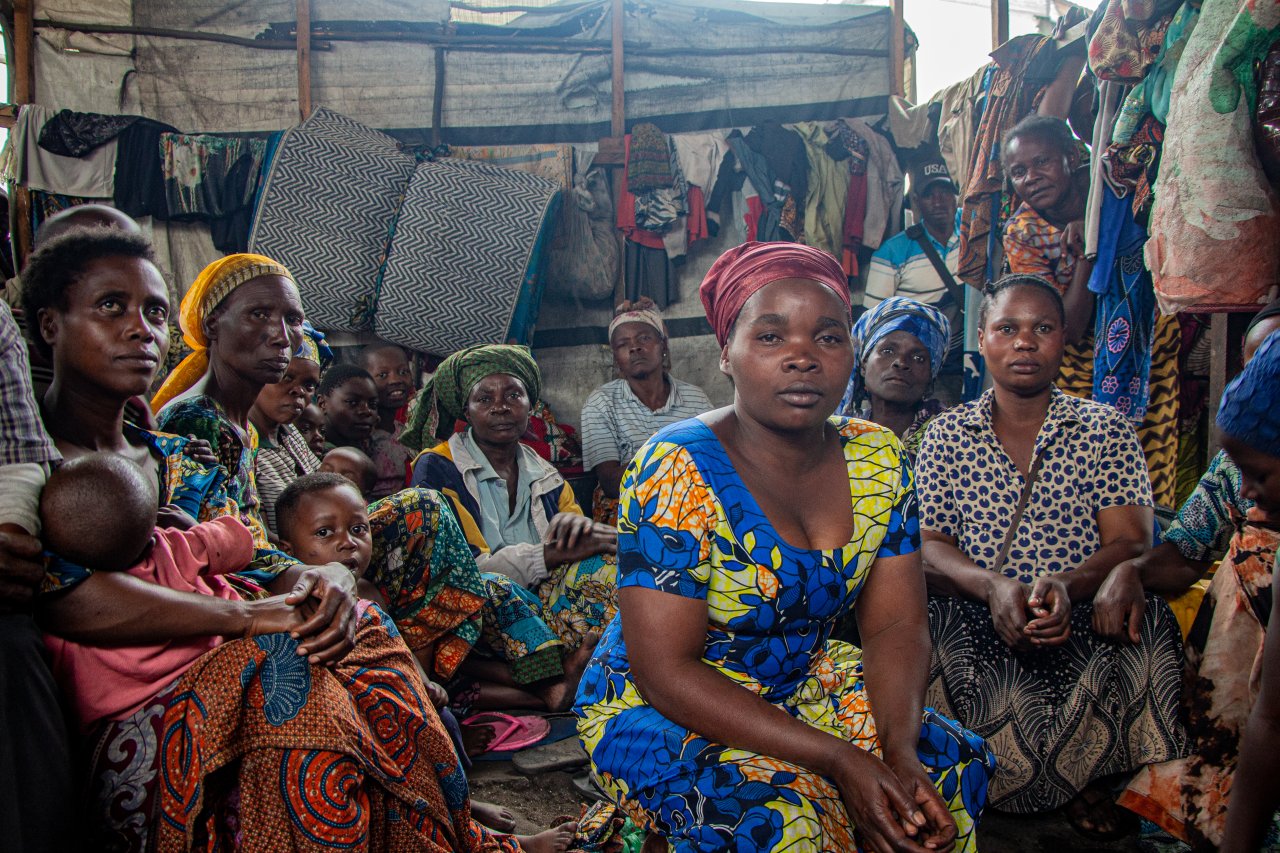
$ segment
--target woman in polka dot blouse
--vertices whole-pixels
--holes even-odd
[[[1151,485],[1140,446],[1130,423],[1111,407],[1065,395],[1054,387],[1065,345],[1063,303],[1055,287],[1039,277],[1013,274],[996,283],[981,307],[979,341],[995,386],[977,400],[938,416],[929,427],[919,451],[917,478],[933,652],[928,703],[986,738],[998,758],[998,771],[991,784],[991,804],[1010,812],[1033,813],[1064,806],[1077,829],[1094,836],[1113,836],[1123,829],[1109,786],[1138,767],[1184,755],[1186,738],[1177,714],[1182,648],[1177,625],[1166,603],[1149,594],[1138,644],[1116,644],[1091,630],[1092,597],[1113,567],[1149,548],[1153,527]],[[1034,464],[1036,470],[1025,510],[1015,522],[1016,510]],[[1016,525],[1004,555],[1006,534]]]

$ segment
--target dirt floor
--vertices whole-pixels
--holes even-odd
[[[511,762],[481,762],[474,763],[469,775],[473,798],[506,806],[517,816],[517,833],[533,833],[552,825],[564,815],[577,815],[582,805],[588,801],[574,788],[572,771],[553,771],[527,776],[519,772]],[[979,832],[979,849],[985,853],[1112,853],[1116,851],[1139,851],[1136,836],[1108,843],[1091,840],[1078,833],[1059,815],[1038,816],[1031,819],[990,812],[984,819]]]

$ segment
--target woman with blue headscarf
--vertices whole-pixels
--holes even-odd
[[[943,410],[943,406],[930,396],[946,355],[950,334],[950,322],[940,310],[909,298],[895,296],[887,299],[862,315],[853,326],[854,368],[840,408],[842,413],[874,422],[891,430],[898,436],[913,462],[928,422]]]

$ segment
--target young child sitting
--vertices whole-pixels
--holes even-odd
[[[284,490],[276,504],[277,527],[283,550],[300,560],[315,565],[337,562],[347,566],[357,578],[357,591],[360,596],[385,606],[382,594],[363,577],[370,563],[373,543],[365,501],[357,486],[347,477],[337,473],[321,471],[299,477]],[[448,696],[443,687],[429,679],[424,671],[419,669],[431,699],[454,742],[460,761],[469,766],[461,729],[447,706]],[[515,824],[514,816],[509,811],[493,804],[472,800],[472,813],[477,821],[500,832],[511,832]],[[536,836],[518,838],[526,850],[558,849],[566,831],[567,824]]]
[[[370,457],[358,448],[345,446],[331,449],[323,456],[320,468],[322,472],[336,473],[345,477],[356,486],[362,497],[367,498],[377,479],[376,467]]]
[[[284,489],[276,503],[277,527],[282,550],[307,564],[318,565],[334,562],[344,564],[357,579],[357,592],[360,597],[374,602],[385,609],[387,605],[384,595],[364,577],[372,556],[372,541],[366,505],[361,490],[349,474],[325,470],[300,477]],[[326,465],[330,456],[348,448],[338,448],[326,455]]]
[[[116,453],[95,453],[69,461],[50,476],[41,495],[40,510],[45,548],[59,557],[102,572],[123,572],[170,589],[238,600],[241,595],[221,576],[244,569],[254,556],[251,532],[236,518],[223,517],[185,529],[157,528],[158,505],[155,485],[136,465]],[[81,725],[86,731],[100,720],[125,718],[142,707],[164,684],[175,680],[206,652],[223,642],[223,637],[208,636],[126,647],[94,647],[47,635],[44,640],[52,655],[55,676],[74,700]],[[86,532],[85,519],[94,519],[93,533]]]

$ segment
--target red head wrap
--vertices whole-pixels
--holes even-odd
[[[727,251],[712,265],[700,287],[700,296],[708,319],[721,346],[725,345],[734,322],[747,300],[766,285],[784,279],[803,279],[815,281],[831,289],[844,305],[847,317],[851,312],[851,302],[845,273],[833,257],[822,250],[801,244],[786,242],[748,242]]]

